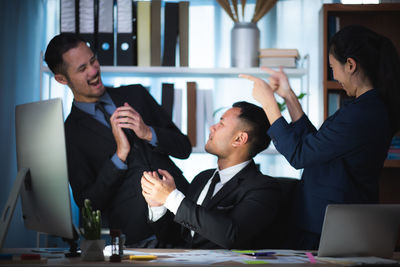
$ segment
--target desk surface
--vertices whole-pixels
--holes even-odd
[[[14,255],[14,261],[0,261],[0,267],[5,266],[25,266],[29,265],[42,266],[80,266],[84,267],[91,266],[121,266],[132,265],[140,267],[149,266],[199,266],[203,265],[224,266],[243,266],[247,264],[243,260],[255,261],[254,260],[241,256],[237,253],[227,250],[194,250],[172,249],[129,249],[123,251],[127,254],[133,253],[137,255],[141,253],[156,255],[159,257],[155,260],[149,261],[138,261],[125,259],[118,263],[109,262],[107,255],[105,261],[101,262],[89,262],[83,261],[79,258],[65,258],[63,254],[43,254],[41,261],[22,262],[21,260],[18,260],[18,255],[26,253],[32,254],[32,249],[9,249],[5,248],[0,253],[9,253]],[[325,267],[338,266],[344,266],[342,265],[327,263],[311,263],[305,255],[300,255],[304,259],[303,263],[285,263],[283,259],[281,263],[277,263],[272,260],[264,259],[265,263],[256,264],[263,266],[296,267],[306,267],[310,266],[315,267],[321,266]],[[289,257],[291,256],[277,256],[280,258]],[[396,253],[395,258],[399,258],[400,255]],[[51,257],[46,258],[47,255]]]

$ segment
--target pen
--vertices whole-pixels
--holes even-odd
[[[244,255],[255,256],[257,257],[262,256],[271,256],[275,254],[275,252],[254,252],[252,253],[247,253]]]

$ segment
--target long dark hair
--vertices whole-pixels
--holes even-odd
[[[400,128],[400,61],[399,56],[392,42],[386,37],[376,33],[370,29],[357,25],[351,25],[342,29],[333,36],[329,44],[329,53],[335,57],[340,63],[344,64],[348,58],[353,58],[357,63],[363,73],[371,82],[374,88],[378,89],[379,93],[387,107],[389,112],[389,116],[394,132],[397,132]]]

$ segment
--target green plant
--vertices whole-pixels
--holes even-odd
[[[101,235],[101,214],[99,210],[95,211],[92,210],[91,203],[89,199],[85,199],[84,202],[84,207],[82,208],[83,228],[83,232],[82,234],[86,240],[96,240],[100,239]]]
[[[283,112],[286,108],[286,102],[279,103],[278,101],[278,106],[281,112]],[[301,93],[296,97],[300,100],[306,95],[305,93]]]

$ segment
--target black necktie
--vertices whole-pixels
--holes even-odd
[[[105,109],[104,104],[103,102],[97,102],[95,107],[102,112],[105,118],[105,119],[109,126],[111,126],[110,119],[111,116],[110,115]]]
[[[206,195],[203,201],[202,206],[206,206],[211,199],[213,195],[215,189],[215,185],[219,182],[220,182],[220,177],[218,172],[217,171],[212,179],[212,180]]]

